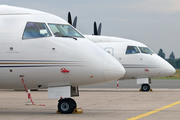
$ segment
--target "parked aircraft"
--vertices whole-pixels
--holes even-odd
[[[136,79],[138,84],[142,85],[141,86],[141,90],[144,91],[148,91],[150,90],[151,78],[162,77],[171,75],[175,73],[175,70],[172,65],[171,65],[165,60],[159,56],[149,48],[145,45],[139,42],[127,39],[122,38],[105,36],[85,35],[85,37],[91,40],[101,47],[103,49],[108,52],[118,60],[124,67],[126,71],[126,74],[119,80]]]
[[[144,91],[148,91],[150,90],[151,78],[168,76],[174,74],[175,70],[172,65],[171,65],[165,60],[160,57],[154,52],[144,44],[136,41],[122,38],[106,36],[100,36],[101,34],[101,30],[102,24],[100,23],[98,27],[98,29],[95,21],[94,24],[94,34],[92,35],[83,35],[87,38],[95,43],[103,49],[108,52],[118,60],[124,67],[126,71],[126,73],[124,77],[120,78],[120,80],[135,79],[137,80],[137,84],[141,84],[141,90]],[[72,14],[68,13],[68,21],[71,25],[72,24],[71,19],[71,15]],[[77,25],[77,16],[75,20],[74,19],[73,25]]]
[[[80,32],[75,29],[67,22],[61,18],[51,14],[35,10],[23,8],[4,5],[0,5],[0,74],[0,89],[23,89],[25,85],[27,89],[39,89],[48,88],[48,98],[58,98],[63,97],[59,100],[58,107],[58,111],[62,113],[72,113],[76,106],[76,102],[72,99],[68,97],[79,96],[78,86],[101,83],[121,78],[125,73],[125,69],[116,59],[96,45],[96,44],[89,40],[84,37]]]

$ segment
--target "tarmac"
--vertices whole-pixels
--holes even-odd
[[[47,90],[31,91],[31,95],[33,100],[35,104],[45,104],[45,106],[25,105],[28,100],[28,94],[24,91],[4,90],[0,90],[0,120],[11,120],[9,119],[17,120],[75,120],[133,120],[180,120],[180,89],[153,89],[153,92],[140,92],[136,89],[118,89],[120,90],[114,89],[108,89],[100,88],[102,89],[92,88],[80,88],[80,96],[72,98],[77,102],[77,108],[82,108],[83,112],[82,114],[56,114],[57,108],[58,99],[47,99]]]

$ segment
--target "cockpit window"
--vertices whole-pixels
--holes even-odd
[[[141,53],[150,54],[154,54],[154,52],[152,52],[149,48],[145,47],[139,47],[139,48],[141,52]]]
[[[56,37],[78,37],[83,38],[83,36],[72,27],[70,25],[56,24],[48,24],[50,28],[55,36]]]
[[[128,46],[126,52],[126,54],[131,54],[140,53],[137,47],[135,46]]]
[[[23,36],[23,39],[38,38],[43,37],[47,37],[52,36],[45,23],[38,23],[32,22],[28,22],[26,25]]]

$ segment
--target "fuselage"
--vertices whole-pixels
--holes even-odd
[[[124,67],[126,71],[126,75],[120,79],[125,79],[144,78],[150,78],[167,76],[172,75],[175,71],[175,69],[166,61],[153,52],[152,50],[145,45],[139,42],[122,38],[105,36],[100,36],[86,35],[86,37],[94,42],[99,46],[116,58],[119,62],[121,62]]]
[[[28,9],[3,5],[0,5],[0,89],[11,88],[16,89],[24,87],[22,83],[22,79],[24,79],[27,88],[43,88],[61,86],[77,86],[100,83],[109,81],[117,79],[122,77],[125,73],[125,69],[119,62],[106,52],[100,48],[95,44],[84,37],[80,32],[75,29],[64,20],[54,15],[47,13],[39,11]],[[69,34],[73,32],[75,36],[56,36],[55,31],[55,26],[64,27],[63,30]],[[38,29],[39,35],[32,33],[33,29],[30,29],[33,25]],[[72,29],[69,32],[68,29]]]

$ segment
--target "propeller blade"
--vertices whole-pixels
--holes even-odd
[[[76,28],[77,24],[77,15],[74,19],[73,23],[73,27]]]
[[[101,31],[102,25],[100,22],[98,29],[98,35],[101,35]]]
[[[94,24],[94,35],[98,35],[97,26],[95,21]]]
[[[71,13],[69,11],[68,14],[68,23],[72,25]]]

